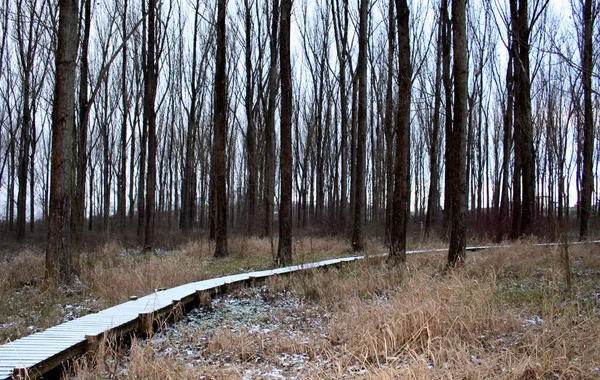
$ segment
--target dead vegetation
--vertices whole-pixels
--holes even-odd
[[[159,333],[151,340],[133,342],[127,355],[104,351],[96,362],[118,364],[112,375],[133,378],[284,378],[333,378],[422,379],[426,378],[583,379],[600,377],[600,259],[595,245],[569,246],[573,268],[573,289],[568,293],[561,258],[563,247],[534,247],[522,245],[473,253],[469,255],[465,268],[455,272],[443,273],[445,254],[422,254],[410,256],[408,265],[402,270],[389,269],[380,258],[325,271],[315,271],[270,280],[264,288],[239,291],[237,295],[214,301],[212,311],[205,310]],[[75,378],[104,378],[110,375],[104,365],[88,366],[82,360],[74,374]]]
[[[114,242],[107,243],[81,255],[79,282],[69,288],[58,289],[44,281],[44,254],[41,250],[25,249],[0,261],[0,343],[4,343],[63,322],[128,300],[130,296],[142,296],[151,293],[160,288],[168,288],[187,283],[234,273],[271,268],[273,260],[268,239],[233,237],[229,242],[230,257],[223,259],[213,260],[214,244],[204,240],[191,241],[169,250],[157,250],[153,253],[143,254],[137,249],[126,248]],[[348,242],[335,238],[321,239],[305,238],[295,242],[295,259],[297,263],[316,261],[350,254]]]
[[[327,271],[318,271],[271,280],[261,297],[271,303],[287,298],[297,300],[258,315],[258,325],[269,324],[270,328],[257,331],[251,326],[232,326],[226,322],[217,328],[177,326],[188,348],[178,348],[168,335],[158,344],[135,340],[128,351],[107,343],[93,361],[81,360],[76,367],[75,376],[79,378],[101,378],[116,376],[155,378],[196,378],[202,374],[214,378],[268,377],[276,373],[289,377],[311,378],[352,377],[392,378],[597,378],[600,374],[600,344],[597,339],[600,332],[600,258],[594,245],[569,246],[573,270],[573,290],[567,291],[561,247],[522,246],[471,253],[464,269],[443,274],[444,253],[411,255],[405,270],[390,269],[379,259]],[[25,251],[0,266],[0,296],[2,303],[2,333],[7,340],[62,321],[70,311],[73,317],[122,301],[134,294],[144,294],[157,287],[166,287],[241,270],[262,269],[270,264],[268,241],[239,239],[231,242],[232,258],[222,261],[211,260],[212,247],[203,242],[191,242],[173,251],[144,256],[112,244],[82,258],[81,284],[72,289],[52,290],[43,281],[43,256],[33,251]],[[341,241],[306,239],[295,244],[298,260],[307,261],[339,255],[348,249]]]

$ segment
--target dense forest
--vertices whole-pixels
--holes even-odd
[[[177,231],[192,238],[204,235],[216,240],[215,257],[228,256],[228,235],[263,236],[277,242],[276,264],[292,264],[293,235],[336,235],[348,237],[355,251],[363,250],[365,239],[375,236],[390,247],[390,261],[404,262],[407,233],[449,239],[449,265],[458,265],[463,260],[468,236],[477,235],[498,241],[533,235],[557,240],[577,220],[577,239],[593,237],[600,209],[599,180],[598,86],[600,81],[598,9],[597,0],[550,1],[546,0],[431,0],[427,1],[387,0],[134,0],[92,1],[2,0],[0,16],[0,230],[24,242],[40,228],[47,237],[47,274],[68,282],[77,271],[76,256],[90,233],[109,239],[132,240],[147,251],[161,245],[157,235]]]

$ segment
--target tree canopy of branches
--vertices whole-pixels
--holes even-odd
[[[294,235],[336,235],[345,238],[355,251],[365,251],[373,239],[390,247],[391,262],[403,263],[410,236],[448,239],[450,266],[462,263],[467,239],[490,237],[497,241],[533,235],[552,241],[577,224],[580,240],[598,236],[600,139],[598,133],[600,66],[598,58],[598,0],[573,0],[567,5],[555,0],[501,0],[409,2],[402,0],[237,0],[169,2],[162,0],[63,1],[1,0],[0,11],[0,229],[22,242],[46,233],[48,274],[65,283],[77,273],[77,256],[91,240],[134,242],[147,252],[161,246],[169,237],[216,239],[215,257],[227,256],[227,238],[240,234],[268,238],[274,262],[284,266],[292,262]]]

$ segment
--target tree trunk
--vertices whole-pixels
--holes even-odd
[[[215,237],[216,240],[215,257],[224,257],[228,256],[227,240],[227,211],[228,206],[226,185],[228,176],[226,159],[227,139],[227,89],[226,66],[226,0],[219,0],[218,4],[217,21],[217,43],[215,77],[214,102],[214,131],[213,158],[215,161],[215,171],[214,182],[216,202]]]
[[[533,231],[535,200],[535,178],[533,148],[533,133],[531,115],[531,108],[529,56],[529,38],[530,32],[528,16],[528,0],[511,0],[511,14],[514,42],[513,40],[515,87],[514,121],[515,135],[515,177],[514,186],[515,211],[513,217],[513,236],[530,235]],[[520,186],[516,185],[520,181]]]
[[[256,135],[252,109],[253,105],[253,91],[254,93],[252,78],[252,27],[251,8],[249,0],[244,0],[245,12],[245,52],[246,88],[245,106],[247,123],[246,142],[247,172],[247,232],[249,236],[253,234],[255,230],[256,212],[257,180]]]
[[[452,200],[451,192],[452,188],[451,169],[450,163],[453,162],[451,145],[452,135],[452,102],[453,104],[452,89],[451,66],[452,32],[450,20],[448,13],[448,0],[442,0],[441,8],[442,46],[442,80],[445,96],[445,170],[444,199],[443,232],[444,237],[449,237],[450,225],[452,210],[451,204]]]
[[[440,197],[439,182],[439,161],[438,156],[440,121],[441,93],[441,85],[442,45],[443,23],[439,24],[437,50],[436,56],[434,105],[431,130],[431,134],[429,143],[430,151],[430,172],[429,189],[426,219],[425,220],[425,234],[429,235],[431,229],[436,222],[439,208]],[[441,19],[441,11],[440,13],[440,21]]]
[[[142,40],[142,65],[144,89],[143,91],[142,118],[140,137],[140,150],[139,161],[137,197],[138,208],[137,239],[139,244],[143,243],[144,229],[145,224],[146,174],[147,141],[148,139],[148,120],[149,116],[147,110],[148,94],[146,90],[148,73],[147,50],[148,42],[148,19],[145,17],[146,13],[146,0],[141,0],[143,23]]]
[[[102,170],[103,194],[103,227],[107,241],[110,236],[110,209],[111,205],[110,166],[110,139],[108,109],[109,96],[108,89],[108,76],[106,76],[104,80],[104,95],[103,114],[101,124],[101,130],[103,151]]]
[[[135,126],[139,117],[137,116],[138,114],[139,103],[136,98],[135,103],[134,114],[134,121],[131,130],[130,160],[129,165],[130,178],[129,185],[129,225],[130,227],[134,225],[134,221],[135,201],[134,184],[135,154],[135,140]]]
[[[348,113],[346,79],[347,51],[348,17],[348,13],[347,0],[342,3],[343,9],[340,9],[339,0],[332,1],[332,11],[334,28],[336,36],[336,47],[338,54],[339,66],[339,77],[340,99],[341,104],[340,109],[341,114],[340,127],[340,144],[341,176],[340,180],[341,184],[340,188],[339,211],[339,221],[340,231],[345,233],[347,224],[347,209],[348,203],[347,199],[348,185],[348,156],[347,151]]]
[[[281,5],[281,27],[279,37],[280,59],[281,89],[281,99],[280,162],[280,178],[281,178],[280,189],[279,234],[279,243],[276,263],[279,266],[288,266],[292,264],[292,138],[291,134],[292,122],[292,81],[290,47],[290,31],[292,0],[282,0]]]
[[[180,222],[181,231],[188,232],[192,226],[194,218],[195,189],[196,179],[196,172],[195,159],[197,126],[196,113],[196,107],[198,90],[196,81],[197,61],[197,43],[199,24],[199,0],[197,0],[195,8],[192,54],[192,58],[190,100],[188,119],[188,124],[185,142],[185,160],[182,185],[182,202]]]
[[[75,159],[76,185],[74,189],[74,197],[72,201],[71,222],[71,230],[73,243],[76,248],[80,245],[83,231],[85,214],[85,192],[87,169],[87,145],[89,116],[88,81],[89,66],[88,59],[88,48],[90,35],[91,17],[91,0],[84,0],[84,5],[83,36],[81,43],[81,58],[79,80],[79,119],[77,132],[74,136],[76,140]]]
[[[18,60],[21,71],[22,114],[20,144],[19,148],[17,173],[18,181],[16,233],[18,239],[21,240],[25,237],[27,207],[26,203],[27,197],[28,176],[30,153],[32,116],[31,105],[31,79],[33,67],[33,58],[32,46],[35,44],[33,32],[34,18],[33,20],[34,9],[31,10],[31,17],[26,20],[23,15],[24,6],[20,0],[17,6],[17,18],[15,27],[17,36]],[[23,30],[29,24],[28,32],[27,36]],[[33,7],[36,5],[29,5]]]
[[[500,200],[500,205],[497,223],[497,234],[496,239],[500,243],[508,232],[507,226],[509,222],[509,197],[510,165],[510,154],[512,146],[512,131],[513,127],[512,123],[513,107],[513,69],[512,49],[509,47],[509,56],[506,75],[506,104],[503,113],[503,150],[502,173],[502,184]]]
[[[279,18],[279,0],[273,0],[271,33],[270,34],[270,65],[268,77],[268,103],[265,127],[265,174],[264,205],[265,210],[264,231],[265,236],[270,238],[272,246],[274,203],[275,181],[275,118],[277,91],[277,42]]]
[[[354,182],[355,186],[354,195],[353,226],[352,247],[355,252],[363,251],[364,247],[364,234],[363,227],[365,211],[365,206],[364,202],[365,192],[366,142],[367,116],[367,68],[368,18],[369,0],[361,0],[360,4],[359,19],[359,48],[357,66],[358,95],[357,112],[356,154],[356,166],[354,172],[355,178]]]
[[[72,134],[74,119],[75,73],[78,39],[78,0],[64,0],[59,3],[59,19],[56,59],[55,85],[52,118],[52,149],[50,203],[48,230],[48,243],[46,253],[46,273],[47,277],[62,284],[70,283],[77,274],[77,267],[76,258],[70,247],[69,223],[68,223],[71,201],[70,196],[72,176]]]
[[[24,73],[23,88],[22,86],[23,96],[23,117],[21,131],[21,145],[19,151],[18,176],[17,214],[17,220],[16,229],[17,237],[20,241],[24,238],[26,229],[26,211],[27,189],[27,176],[29,168],[30,147],[31,139],[31,122],[32,124],[30,101],[30,70],[26,69]]]
[[[468,77],[468,64],[466,26],[466,0],[452,0],[452,19],[454,54],[454,65],[453,69],[454,79],[454,117],[451,136],[452,161],[450,162],[451,196],[451,227],[450,242],[448,254],[448,266],[453,267],[462,265],[466,257],[466,201],[467,191],[465,162],[466,158],[466,144],[465,133],[467,121]]]
[[[126,230],[126,210],[127,156],[127,117],[129,110],[127,82],[127,18],[128,0],[123,0],[122,31],[123,38],[122,43],[122,69],[120,86],[122,86],[121,91],[123,109],[122,112],[121,135],[120,147],[121,153],[120,167],[118,179],[118,203],[117,210],[119,227],[124,237]]]
[[[391,263],[404,263],[406,259],[406,236],[409,211],[410,175],[410,117],[412,82],[412,77],[409,22],[410,18],[409,7],[406,0],[396,0],[398,37],[399,69],[398,103],[395,124],[396,143],[395,156],[394,185],[390,254],[389,259]]]
[[[583,23],[582,44],[583,48],[582,57],[582,78],[584,94],[583,155],[582,187],[581,200],[579,207],[581,211],[580,218],[580,240],[584,240],[588,237],[589,221],[592,211],[592,206],[591,202],[594,177],[593,170],[594,148],[594,123],[592,103],[593,92],[592,87],[593,57],[593,36],[595,16],[597,9],[592,9],[593,0],[584,0],[583,5]]]
[[[156,165],[157,151],[156,118],[155,101],[157,85],[156,35],[156,0],[148,0],[148,25],[147,46],[146,73],[144,107],[144,113],[146,117],[147,125],[148,147],[148,158],[146,188],[146,195],[144,241],[144,251],[150,251],[154,243],[154,218],[156,198]]]
[[[29,229],[32,234],[34,232],[35,224],[35,163],[37,147],[37,141],[38,139],[36,129],[36,124],[35,120],[36,116],[36,109],[34,105],[32,121],[31,129],[32,127],[31,134],[32,138],[31,147],[30,174],[30,190],[29,194],[30,198],[30,225]]]
[[[394,0],[389,0],[388,31],[388,54],[386,88],[385,111],[385,139],[386,149],[385,153],[386,169],[386,209],[385,232],[385,241],[391,243],[391,232],[393,211],[394,171],[394,114],[393,91],[393,70],[395,51],[395,40],[396,30],[395,23]]]

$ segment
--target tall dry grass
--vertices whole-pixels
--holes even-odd
[[[570,246],[574,272],[574,287],[571,293],[566,291],[560,247],[532,247],[524,245],[471,253],[463,269],[450,272],[444,272],[445,254],[424,254],[411,256],[405,269],[390,268],[379,258],[325,271],[311,271],[291,276],[271,279],[268,283],[274,295],[284,291],[305,301],[306,308],[299,320],[320,321],[321,328],[301,323],[294,327],[284,325],[270,332],[251,333],[246,329],[237,330],[223,329],[216,332],[181,330],[187,347],[196,347],[200,353],[196,362],[184,360],[177,352],[163,357],[157,348],[144,342],[134,342],[129,356],[123,360],[123,376],[133,378],[197,378],[202,375],[211,378],[243,378],[244,373],[266,374],[255,371],[258,363],[266,363],[265,367],[281,365],[278,358],[282,353],[304,355],[307,359],[294,375],[300,378],[461,379],[591,379],[600,377],[600,298],[600,261],[596,246]],[[76,373],[81,378],[98,378],[107,374],[100,366]],[[281,310],[264,316],[270,321],[285,320],[278,315],[287,311]],[[176,350],[180,347],[166,338],[162,344]]]
[[[26,248],[12,256],[10,260],[0,261],[0,314],[0,344],[65,321],[67,313],[73,313],[69,318],[80,316],[126,301],[131,296],[141,296],[149,294],[160,288],[168,288],[191,282],[240,272],[270,268],[273,262],[270,243],[268,239],[238,237],[234,236],[229,240],[229,258],[213,260],[214,244],[205,240],[190,240],[168,251],[159,250],[155,253],[141,254],[139,250],[126,247],[115,241],[108,242],[80,255],[79,264],[79,282],[68,288],[59,289],[44,281],[44,256],[42,251]],[[301,238],[294,243],[294,261],[300,263],[343,256],[349,253],[349,242],[336,238]]]

